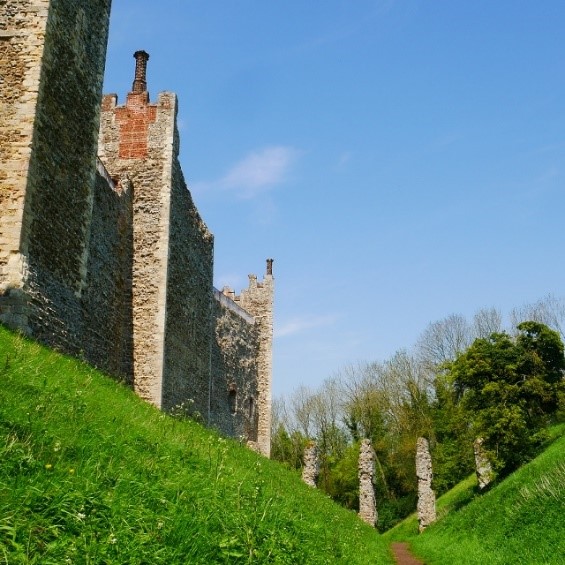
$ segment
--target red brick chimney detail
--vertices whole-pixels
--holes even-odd
[[[147,157],[148,153],[148,134],[149,124],[155,122],[157,113],[157,106],[149,104],[149,94],[147,90],[146,75],[146,67],[149,56],[145,51],[137,51],[134,55],[136,62],[135,76],[132,88],[132,92],[128,93],[125,106],[115,108],[115,115],[116,121],[119,125],[119,159],[137,159]]]
[[[139,93],[147,91],[146,73],[147,63],[149,59],[149,55],[147,52],[140,50],[142,51],[136,51],[133,56],[136,60],[135,74],[133,83],[132,88],[132,92]]]

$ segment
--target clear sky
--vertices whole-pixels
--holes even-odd
[[[247,285],[247,273],[264,274],[266,258],[273,256],[276,284],[274,367],[274,394],[288,393],[302,384],[315,387],[346,364],[389,358],[397,349],[411,346],[429,323],[454,313],[471,316],[478,308],[494,306],[504,311],[550,294],[564,296],[565,130],[565,1],[551,0],[114,0],[104,92],[116,92],[122,102],[133,81],[134,50],[149,51],[148,84],[153,100],[163,89],[178,93],[182,168],[200,212],[215,237],[215,287],[229,284],[238,292]]]

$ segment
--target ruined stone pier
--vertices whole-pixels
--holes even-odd
[[[432,462],[427,439],[421,437],[417,439],[416,452],[416,473],[418,481],[418,498],[417,509],[420,532],[424,531],[430,524],[436,521],[436,515],[435,494],[432,488],[432,481],[433,477]]]
[[[360,448],[358,468],[359,486],[359,515],[362,520],[373,527],[376,525],[378,518],[374,488],[375,468],[375,453],[369,439],[364,439],[361,444]]]
[[[315,488],[316,486],[320,468],[318,447],[315,441],[309,441],[304,450],[303,464],[304,463],[302,474],[302,480],[308,485]]]

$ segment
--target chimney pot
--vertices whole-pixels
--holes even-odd
[[[137,93],[141,93],[147,91],[146,73],[147,63],[149,59],[149,54],[142,50],[140,50],[135,52],[133,56],[136,60],[135,75],[133,84],[132,88],[132,92]]]

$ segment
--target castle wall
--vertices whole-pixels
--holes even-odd
[[[192,399],[193,409],[201,413],[204,421],[233,436],[243,436],[265,455],[269,454],[272,323],[272,275],[269,271],[262,284],[251,276],[249,288],[233,300],[213,291],[213,237],[203,222],[189,192],[178,161],[179,138],[176,123],[177,100],[173,93],[161,93],[156,103],[150,103],[145,80],[146,52],[136,52],[136,78],[124,106],[118,106],[115,94],[103,97],[100,117],[100,101],[111,0],[3,0],[0,9],[0,321],[66,353],[77,355],[131,384],[140,396],[166,410]]]
[[[133,201],[131,188],[127,183],[115,185],[99,162],[99,172],[96,176],[96,180],[90,231],[86,285],[81,298],[84,333],[82,344],[82,353],[85,358],[108,373],[121,378],[128,383],[133,384],[132,299]]]
[[[2,186],[0,208],[0,321],[21,329],[50,345],[75,353],[80,350],[82,333],[81,294],[86,283],[89,232],[96,172],[96,136],[107,39],[110,0],[78,3],[74,0],[26,1],[10,0],[1,4],[3,36],[0,42],[2,65],[11,64],[9,69],[2,68],[3,81],[0,114]]]
[[[257,450],[269,458],[270,452],[272,401],[272,354],[273,332],[273,312],[274,278],[272,274],[272,262],[270,258],[267,262],[267,272],[262,281],[258,283],[256,275],[249,275],[249,287],[241,292],[240,296],[236,298],[236,303],[253,316],[257,325],[258,337],[257,364]]]
[[[161,93],[156,103],[150,103],[145,74],[149,55],[141,50],[134,54],[136,61],[135,79],[124,105],[118,105],[116,94],[103,97],[99,147],[99,155],[112,176],[130,182],[133,188],[133,251],[132,274],[133,350],[133,386],[140,396],[165,410],[184,409],[200,415],[203,422],[216,427],[228,435],[243,437],[262,453],[268,455],[270,446],[270,415],[273,280],[270,260],[267,274],[261,284],[251,275],[249,287],[237,298],[233,292],[228,296],[213,290],[213,237],[202,220],[186,185],[178,159],[179,139],[176,123],[177,99],[172,93]]]
[[[40,83],[44,45],[43,40],[47,25],[48,0],[20,0],[0,3],[0,112],[0,309],[0,318],[7,322],[8,314],[13,324],[18,325],[25,321],[25,313],[16,307],[17,289],[22,289],[25,267],[20,247],[26,190]],[[7,296],[12,291],[13,296]]]
[[[178,133],[176,129],[177,98],[171,93],[161,93],[156,104],[150,104],[147,90],[136,91],[135,81],[124,106],[118,106],[114,95],[104,97],[99,152],[111,174],[117,177],[127,176],[133,186],[133,307],[134,387],[141,396],[166,410],[191,399],[195,409],[205,416],[209,410],[210,364],[212,325],[212,291],[213,237],[200,217],[185,183],[178,159]]]
[[[112,177],[131,183],[133,192],[133,257],[132,272],[133,356],[134,389],[143,398],[161,408],[163,396],[164,345],[166,306],[166,289],[169,255],[169,236],[171,193],[174,148],[178,143],[175,137],[176,96],[170,93],[161,93],[156,104],[149,104],[148,92],[130,93],[125,105],[117,106],[117,95],[107,95],[103,97],[98,153]]]
[[[189,399],[193,402],[192,409],[199,412],[206,420],[209,409],[212,333],[214,328],[212,315],[213,265],[213,237],[200,217],[183,177],[181,169],[175,155],[171,188],[169,260],[167,279],[167,306],[165,336],[165,357],[163,377],[163,409],[169,409]]]
[[[233,300],[215,289],[213,306],[214,330],[212,346],[212,367],[210,397],[210,425],[215,426],[226,435],[243,438],[254,445],[257,441],[257,425],[258,421],[257,402],[258,395],[257,382],[257,353],[259,345],[258,327],[253,317],[236,305]]]

